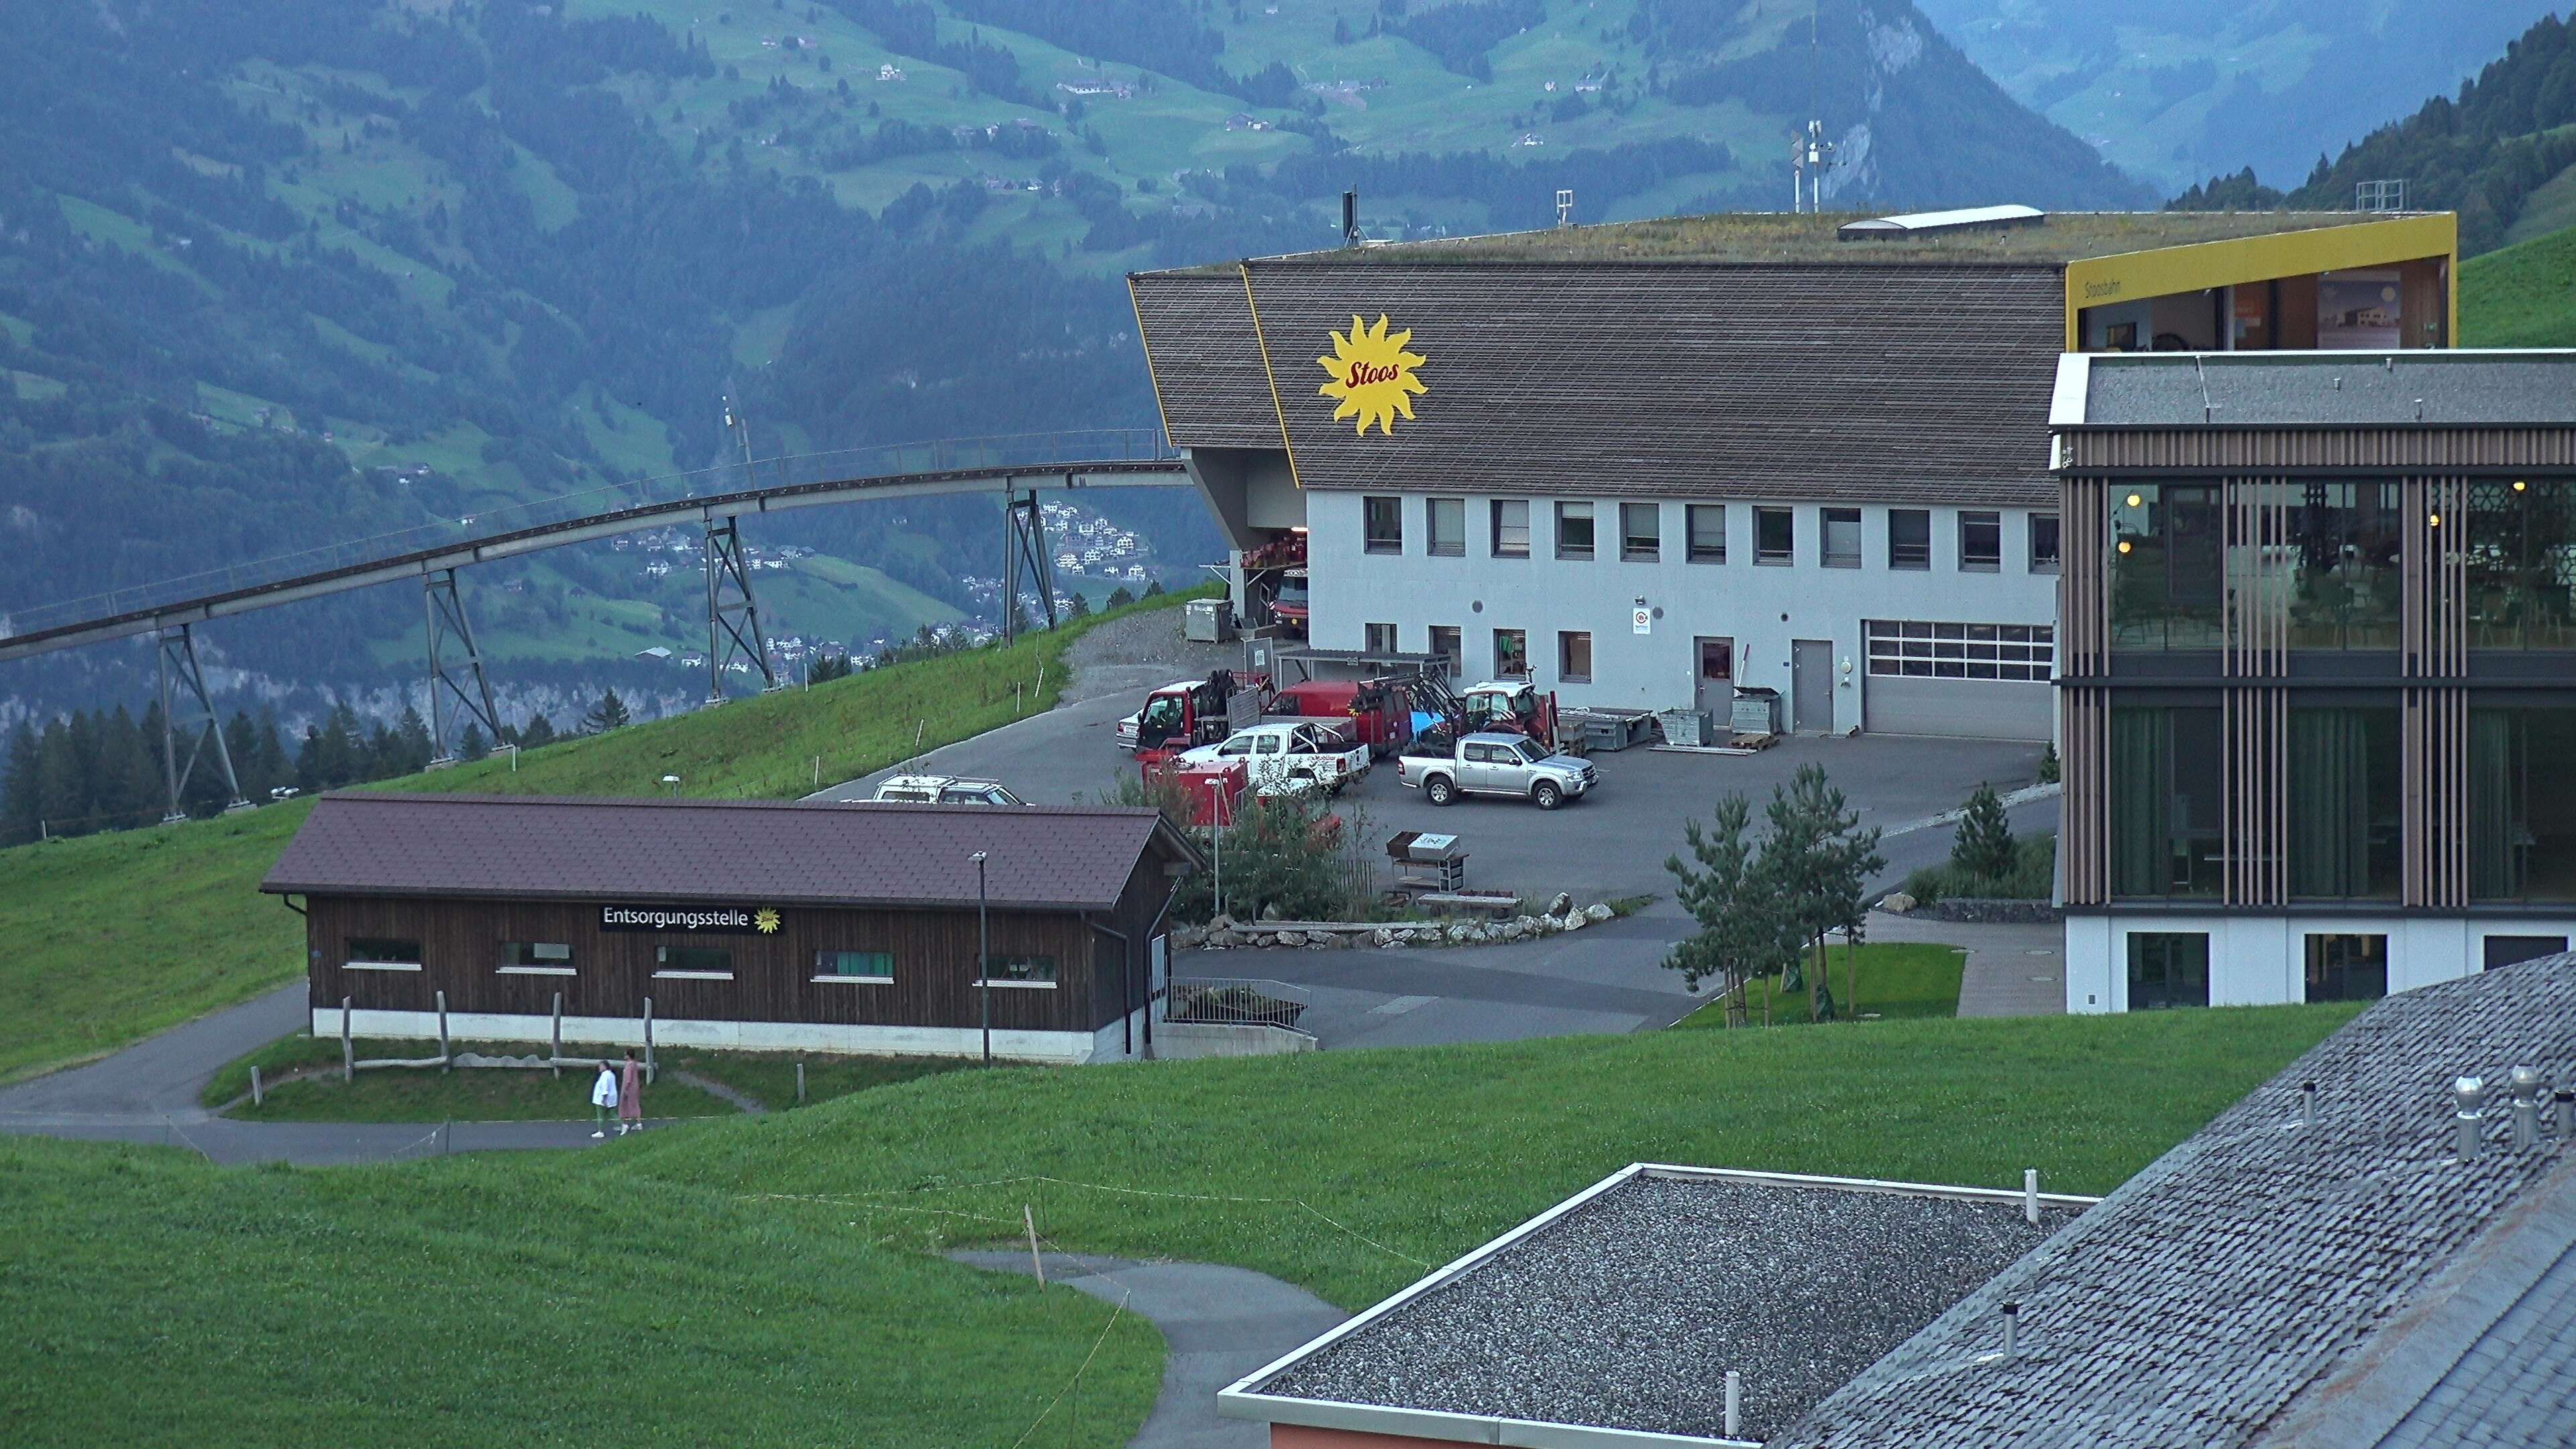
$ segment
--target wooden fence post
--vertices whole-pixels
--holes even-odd
[[[1046,1285],[1042,1259],[1039,1252],[1037,1238],[1034,1227],[1033,1213],[1029,1205],[1024,1204],[1024,1223],[1026,1227],[1033,1269],[1039,1287],[1042,1291]]]
[[[648,996],[643,999],[643,1034],[645,1079],[648,1084],[655,1080],[655,1057],[653,1033],[652,999]]]
[[[261,1106],[264,1100],[261,1071],[255,1063],[250,1069],[251,1096],[255,1107]]]
[[[796,1105],[800,1107],[805,1106],[805,1059],[799,1056],[796,1061]]]
[[[452,1068],[452,1054],[450,1042],[446,993],[441,989],[435,992],[441,1053],[441,1067],[443,1075]]]
[[[354,1082],[354,1053],[350,1018],[353,998],[344,994],[342,1009],[341,1040],[343,1051],[344,1083]]]
[[[557,1079],[561,1078],[563,993],[557,990],[553,995],[553,1014],[551,1044],[552,1073]]]

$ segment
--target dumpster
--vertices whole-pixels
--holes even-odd
[[[1706,711],[1674,709],[1661,712],[1658,719],[1667,743],[1675,745],[1696,747],[1709,745],[1719,742],[1713,737],[1711,717]]]
[[[1732,730],[1736,734],[1780,734],[1782,729],[1782,707],[1780,691],[1767,687],[1748,686],[1737,688],[1734,693],[1731,717]]]
[[[1188,641],[1215,643],[1234,639],[1236,630],[1230,601],[1223,599],[1197,599],[1185,604],[1184,635]]]

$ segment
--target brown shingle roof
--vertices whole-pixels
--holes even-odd
[[[323,796],[260,887],[270,893],[542,899],[632,899],[860,906],[971,906],[978,900],[973,852],[986,851],[990,903],[1000,908],[1112,909],[1138,862],[1160,836],[1166,855],[1188,859],[1189,847],[1150,809],[517,797],[346,792]]]

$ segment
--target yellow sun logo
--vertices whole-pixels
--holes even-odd
[[[754,919],[755,930],[763,934],[772,934],[780,929],[781,917],[777,909],[763,908],[755,912]]]
[[[1373,422],[1387,436],[1394,418],[1414,419],[1411,395],[1424,393],[1427,388],[1415,371],[1427,359],[1406,349],[1412,331],[1388,333],[1388,318],[1383,313],[1372,329],[1354,314],[1349,335],[1329,331],[1335,355],[1316,359],[1331,378],[1319,388],[1319,394],[1339,400],[1333,420],[1356,417],[1356,433],[1363,437]]]

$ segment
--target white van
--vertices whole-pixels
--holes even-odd
[[[998,782],[937,775],[893,776],[879,785],[872,799],[880,802],[941,803],[965,803],[1018,806],[1026,803]]]

